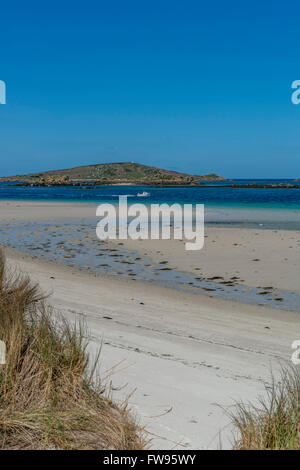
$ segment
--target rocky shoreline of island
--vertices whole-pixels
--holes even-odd
[[[150,180],[123,181],[122,179],[118,180],[115,179],[111,180],[103,179],[105,180],[71,180],[67,178],[49,179],[42,179],[44,178],[35,181],[29,180],[22,181],[16,180],[6,180],[6,182],[13,183],[13,186],[30,187],[80,187],[84,189],[91,189],[99,186],[124,185],[136,185],[159,186],[198,186],[202,184],[201,182],[189,178],[177,180],[178,179],[166,181],[162,179]]]
[[[281,183],[275,184],[259,184],[255,183],[243,184],[229,184],[207,185],[203,184],[203,181],[213,181],[208,179],[200,181],[192,180],[171,180],[166,182],[165,180],[145,180],[141,181],[107,180],[75,181],[61,178],[63,179],[50,180],[44,179],[33,181],[5,180],[6,182],[13,183],[12,186],[25,187],[79,187],[83,189],[92,189],[101,186],[120,186],[142,185],[166,187],[187,186],[196,186],[204,189],[220,189],[224,188],[241,189],[300,189],[300,184]]]
[[[215,185],[205,186],[205,188],[222,188],[227,187],[225,188],[248,189],[298,189],[300,188],[300,184],[282,183],[276,183],[262,184],[256,183],[252,182],[254,183],[242,184],[235,184],[219,185]],[[297,181],[299,180],[294,180]]]

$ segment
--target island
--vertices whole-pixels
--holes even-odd
[[[20,175],[4,177],[0,177],[0,182],[8,182],[15,183],[22,186],[81,186],[89,188],[100,185],[158,185],[162,186],[183,185],[201,185],[201,181],[224,181],[226,179],[216,174],[200,175],[194,175],[168,170],[162,169],[133,162],[120,162],[118,163],[106,163],[82,166],[72,168]]]

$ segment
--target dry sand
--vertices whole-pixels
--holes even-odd
[[[236,400],[254,400],[263,389],[263,384],[270,382],[270,366],[276,371],[281,360],[290,361],[291,343],[300,336],[300,318],[298,314],[241,304],[177,291],[152,285],[93,275],[53,263],[37,260],[11,250],[6,250],[9,263],[29,273],[50,295],[49,302],[70,319],[84,318],[91,332],[93,353],[103,340],[101,359],[102,375],[113,367],[114,373],[111,378],[116,399],[122,399],[135,388],[136,390],[128,402],[142,424],[159,437],[152,440],[152,448],[172,448],[177,442],[178,448],[218,448],[220,434],[223,447],[230,447],[231,430],[228,426],[228,418],[220,406],[228,407]],[[270,285],[297,290],[296,270],[290,273],[296,260],[296,251],[287,247],[296,245],[298,233],[260,231],[256,236],[254,231],[212,228],[206,253],[185,253],[181,242],[174,242],[179,248],[160,242],[158,249],[149,242],[140,242],[140,250],[154,258],[167,260],[170,264],[189,270],[199,266],[208,275],[234,275],[238,270],[241,278],[251,285]],[[30,220],[64,217],[88,217],[85,206],[74,204],[5,202],[1,202],[1,219]],[[252,267],[251,258],[261,258],[263,262],[252,262],[256,267]],[[281,257],[288,258],[285,265]]]

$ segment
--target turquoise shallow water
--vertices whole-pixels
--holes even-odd
[[[91,189],[86,189],[78,187],[23,187],[0,183],[0,199],[15,200],[32,200],[94,203],[109,202],[117,203],[119,195],[128,195],[128,202],[158,203],[180,203],[205,204],[206,210],[206,223],[227,225],[234,226],[300,230],[300,188],[287,189],[283,188],[266,189],[258,188],[231,188],[226,186],[233,183],[245,184],[253,182],[262,184],[281,183],[300,184],[292,180],[235,180],[219,183],[207,183],[199,187],[194,186],[182,187],[133,186],[98,186]],[[148,191],[151,196],[143,198],[137,197],[137,193]]]

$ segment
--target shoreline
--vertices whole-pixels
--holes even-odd
[[[213,226],[205,225],[205,244],[203,250],[191,252],[184,250],[184,240],[119,240],[101,241],[97,239],[95,230],[98,220],[95,215],[95,205],[83,204],[26,202],[10,203],[0,201],[0,244],[68,265],[89,270],[101,275],[134,279],[138,282],[154,283],[195,293],[201,295],[228,298],[232,300],[286,310],[299,311],[300,301],[300,289],[298,281],[298,266],[300,262],[300,231],[293,231]]]
[[[219,299],[245,305],[252,305],[258,307],[265,307],[278,310],[284,312],[292,312],[300,314],[300,296],[298,292],[293,292],[287,289],[272,287],[274,286],[257,286],[245,285],[244,281],[235,276],[226,280],[220,274],[210,277],[198,277],[199,273],[193,273],[192,270],[180,270],[176,267],[170,267],[169,261],[159,261],[163,252],[159,251],[160,256],[158,258],[148,247],[148,251],[147,255],[151,254],[151,261],[147,259],[145,266],[149,266],[157,271],[151,271],[148,278],[133,273],[139,271],[135,266],[128,269],[128,272],[118,272],[119,266],[115,267],[109,265],[111,259],[109,254],[103,259],[106,263],[99,265],[106,267],[96,271],[93,266],[87,265],[77,265],[72,262],[68,263],[65,259],[50,258],[45,256],[43,252],[36,255],[29,251],[21,248],[17,249],[6,245],[2,245],[3,248],[10,250],[30,259],[72,269],[76,271],[89,274],[94,277],[105,278],[112,280],[129,281],[136,284],[141,284],[145,286],[155,286],[175,291],[187,293],[194,296],[207,297],[211,299]],[[129,260],[132,256],[143,255],[144,245],[140,253],[139,249],[132,251],[132,246],[126,253]],[[109,247],[104,249],[109,252],[115,252],[119,250],[114,248],[115,244],[113,243]],[[159,271],[164,271],[168,271],[167,275],[159,277]],[[135,264],[130,261],[121,261],[127,264]],[[115,253],[111,256],[118,256]],[[141,257],[135,258],[141,260]],[[154,264],[153,258],[157,264]]]
[[[12,197],[0,198],[0,205],[21,204],[41,204],[46,206],[50,206],[54,204],[77,205],[94,206],[104,202],[109,202],[116,206],[118,203],[116,199],[111,199],[112,197],[116,198],[125,194],[116,194],[115,195],[107,194],[108,199],[98,197],[94,199],[73,198],[69,199],[63,198],[40,198],[36,196],[18,198]],[[203,204],[211,211],[227,211],[231,210],[234,212],[247,211],[251,212],[256,211],[260,212],[273,211],[283,214],[287,211],[296,212],[300,209],[300,204],[287,206],[282,204],[281,205],[273,206],[269,203],[261,202],[257,203],[241,202],[236,202],[217,204],[213,202],[189,201],[190,204]],[[129,197],[135,197],[139,202],[143,202],[147,205],[152,203],[157,204],[165,202],[172,204],[173,203],[183,205],[186,201],[162,201],[152,200],[146,197],[137,199],[136,194],[126,194]],[[136,188],[142,188],[145,186],[141,185]],[[113,186],[121,186],[119,185],[110,185]],[[207,186],[208,189],[211,186]]]

